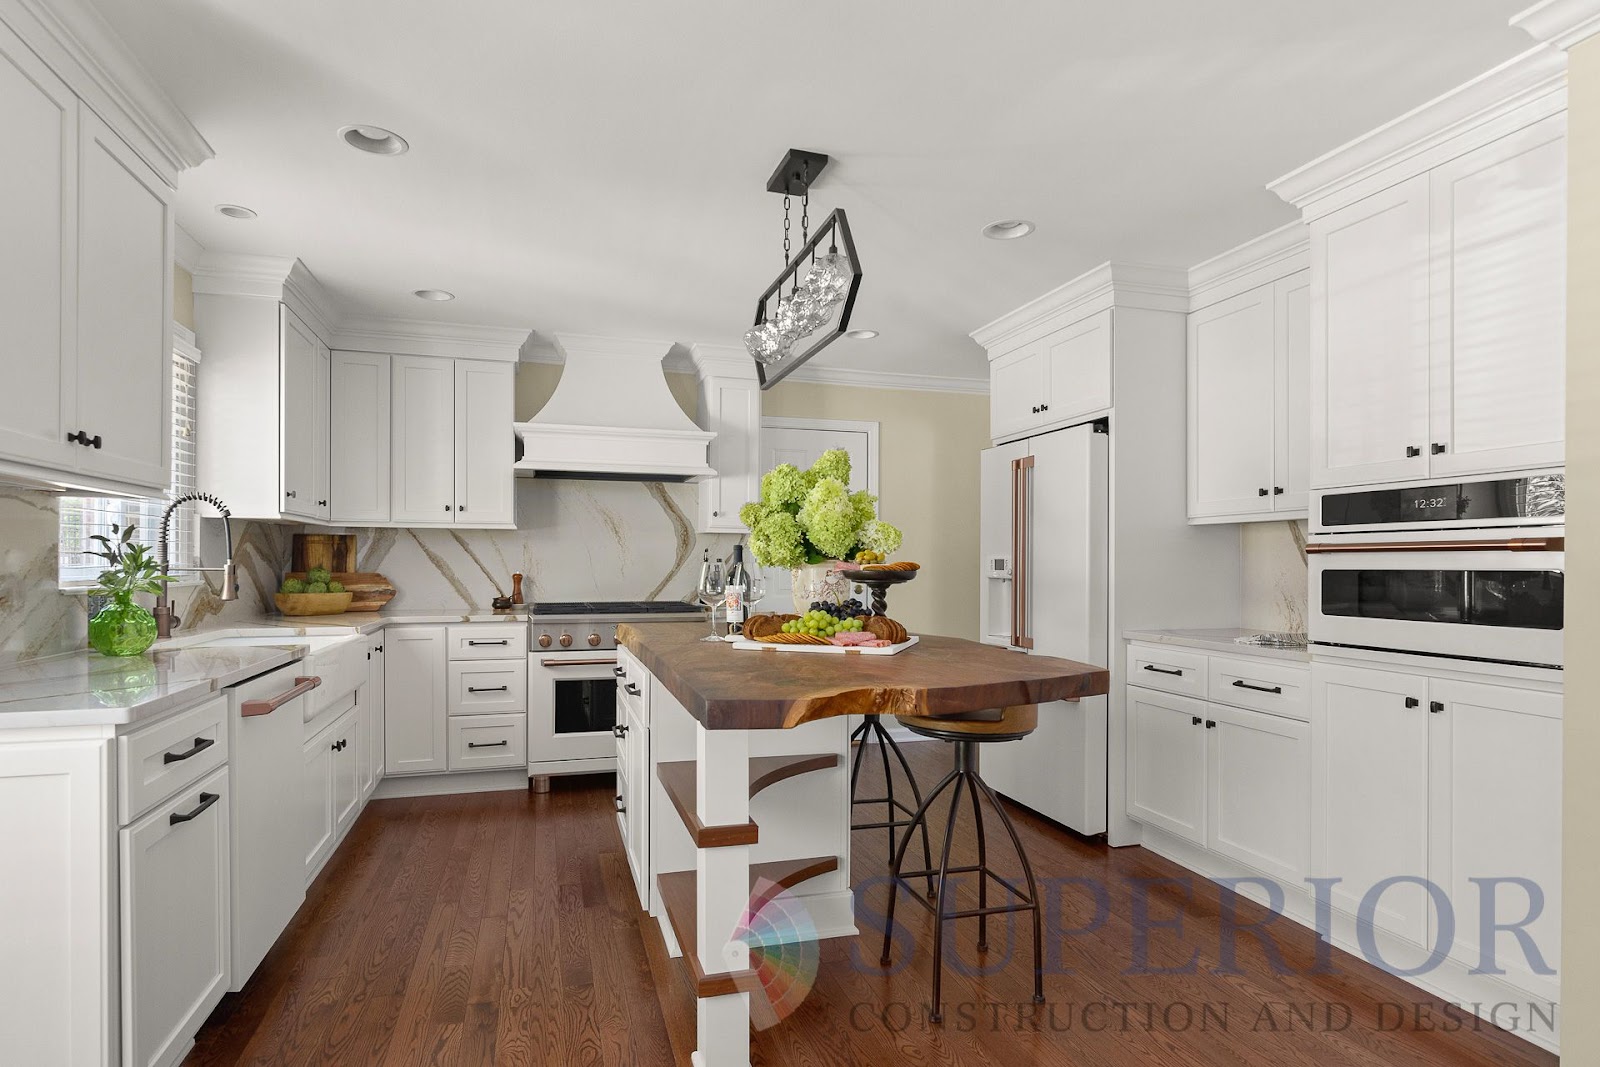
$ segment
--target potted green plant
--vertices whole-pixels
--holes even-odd
[[[109,598],[109,603],[94,615],[89,624],[89,644],[105,656],[133,656],[145,652],[156,641],[157,627],[153,614],[134,600],[135,593],[157,594],[170,577],[161,573],[151,549],[132,541],[136,528],[132,523],[125,528],[112,524],[112,537],[92,535],[90,539],[100,544],[101,550],[90,549],[88,553],[109,561],[111,567],[101,573],[90,594]]]
[[[800,608],[821,598],[841,603],[848,597],[851,582],[836,573],[838,561],[858,559],[881,561],[900,547],[903,532],[876,516],[877,496],[864,491],[849,491],[851,471],[849,452],[836,448],[826,452],[805,472],[790,464],[781,464],[761,477],[762,500],[744,504],[739,517],[750,532],[747,545],[757,562],[764,567],[790,567],[794,602]]]

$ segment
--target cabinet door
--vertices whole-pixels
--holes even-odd
[[[172,191],[87,107],[79,107],[79,148],[76,355],[70,389],[76,414],[70,428],[100,439],[100,447],[79,447],[79,468],[106,477],[166,493],[170,483],[172,219]]]
[[[1206,704],[1200,700],[1133,687],[1127,689],[1127,716],[1129,735],[1129,815],[1196,843],[1206,842]]]
[[[1427,790],[1428,742],[1427,682],[1423,678],[1378,670],[1312,663],[1312,867],[1314,875],[1342,879],[1331,891],[1333,904],[1348,914],[1358,915],[1363,898],[1380,881],[1394,877],[1427,878]],[[1423,945],[1429,928],[1429,896],[1421,886],[1409,883],[1387,888],[1375,902],[1372,922],[1379,928]]]
[[[230,867],[229,772],[224,766],[120,832],[123,1064],[151,1067],[175,1062],[227,989],[230,971]]]
[[[331,455],[339,457],[330,469],[331,517],[334,524],[386,524],[390,518],[390,356],[382,354],[340,351],[332,354],[331,381]]]
[[[1423,175],[1360,201],[1311,223],[1311,484],[1318,488],[1426,477],[1428,469],[1428,177]]]
[[[78,138],[76,97],[21,41],[0,24],[0,129],[6,130],[6,148],[11,164],[0,169],[0,319],[5,325],[6,388],[0,391],[0,457],[66,471],[78,462],[80,446],[66,443],[66,433],[76,433],[72,411],[64,411],[73,321],[71,296],[75,279]]]
[[[308,883],[315,876],[332,845],[335,831],[333,784],[336,736],[331,729],[325,729],[306,742],[302,750],[301,810],[303,831],[302,838],[305,850],[305,878]]]
[[[384,633],[380,632],[372,652],[367,685],[363,691],[364,715],[367,737],[365,752],[369,766],[367,790],[369,795],[384,774],[385,684]]]
[[[1547,969],[1560,969],[1562,777],[1562,696],[1484,684],[1436,680],[1431,683],[1430,748],[1431,831],[1430,878],[1450,897],[1455,923],[1452,955],[1475,969],[1481,964],[1482,888],[1473,879],[1527,879],[1542,896],[1542,910],[1524,928]],[[1493,946],[1495,963],[1510,984],[1541,998],[1558,999],[1559,986],[1555,975],[1539,974],[1514,934],[1500,933]],[[1494,885],[1495,909],[1488,919],[1503,925],[1515,924],[1530,915],[1534,895],[1517,884]]]
[[[281,451],[280,459],[282,506],[283,514],[318,518],[315,437],[319,340],[306,324],[285,305],[280,305],[280,417]]]
[[[392,627],[384,632],[385,699],[384,716],[385,774],[402,774],[446,771],[447,764],[446,731],[447,672],[446,631],[442,626]]]
[[[311,476],[313,506],[311,510],[314,518],[326,523],[331,515],[330,499],[331,495],[331,350],[318,339],[313,357],[311,420],[312,461]]]
[[[336,838],[341,836],[354,821],[360,810],[361,800],[364,794],[362,779],[365,771],[364,725],[359,704],[334,727],[334,735],[338,748],[332,751],[332,779],[333,818]]]
[[[1043,423],[1044,417],[1040,409],[1045,400],[1044,350],[1042,342],[1035,342],[1018,350],[992,360],[990,364],[991,382],[991,438],[997,440],[1034,429]]]
[[[1275,377],[1275,301],[1273,285],[1265,285],[1191,313],[1188,317],[1188,513],[1191,518],[1249,515],[1273,510]]]
[[[455,388],[455,520],[458,525],[473,526],[513,525],[514,521],[514,435],[511,429],[514,417],[515,363],[463,360],[454,360]]]
[[[1268,714],[1213,704],[1207,706],[1208,773],[1207,846],[1287,884],[1301,884],[1309,871],[1310,791],[1309,724]]]
[[[700,392],[700,426],[716,433],[708,448],[708,462],[717,472],[717,477],[703,479],[698,484],[698,530],[702,532],[744,533],[745,529],[738,516],[739,509],[747,502],[760,499],[759,445],[761,410],[761,392],[755,379],[715,376],[704,379]]]
[[[1309,458],[1310,436],[1307,422],[1311,328],[1310,323],[1310,270],[1277,281],[1273,287],[1276,339],[1274,355],[1274,465],[1273,510],[1278,517],[1306,517],[1309,506]]]
[[[1047,336],[1043,341],[1045,389],[1041,410],[1043,424],[1054,424],[1080,420],[1086,416],[1106,411],[1112,406],[1112,311],[1108,309]]]
[[[392,361],[391,397],[392,483],[391,508],[393,521],[401,523],[452,524],[454,520],[455,490],[455,375],[454,360],[396,355]],[[510,456],[511,441],[504,442]]]
[[[649,756],[649,728],[639,719],[632,702],[625,702],[627,730],[622,748],[626,771],[627,786],[624,802],[627,808],[625,820],[625,847],[636,887],[643,887],[649,882],[649,782],[651,775]],[[647,903],[649,895],[641,888],[641,899]]]
[[[1564,462],[1566,274],[1566,115],[1560,113],[1456,159],[1431,172],[1433,341],[1431,374],[1430,475],[1449,476],[1556,465]]]

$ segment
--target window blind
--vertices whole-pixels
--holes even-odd
[[[89,539],[97,533],[115,539],[111,526],[136,526],[135,541],[155,548],[161,515],[172,498],[196,490],[196,384],[198,365],[193,359],[175,352],[172,357],[172,487],[165,498],[63,497],[60,502],[59,581],[62,586],[92,585],[109,564],[88,552],[100,546]],[[170,565],[175,568],[198,566],[198,512],[196,503],[180,507],[171,520],[169,541]]]

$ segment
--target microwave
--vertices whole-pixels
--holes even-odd
[[[1445,531],[1534,529],[1565,524],[1564,474],[1560,469],[1455,481],[1427,481],[1388,486],[1316,490],[1311,496],[1310,532],[1318,538],[1367,533],[1404,534],[1423,531]]]

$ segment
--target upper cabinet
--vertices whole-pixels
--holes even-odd
[[[338,351],[331,354],[331,409],[339,414],[331,420],[331,454],[340,457],[331,467],[331,521],[336,524],[365,525],[390,521],[391,436],[390,431],[391,357],[386,354]]]
[[[1112,310],[1107,308],[1063,325],[1054,324],[1041,336],[1034,337],[1015,347],[997,347],[990,352],[991,438],[999,441],[1079,422],[1108,411],[1112,405]]]
[[[1566,106],[1564,56],[1540,48],[1273,183],[1272,188],[1302,210],[1310,229],[1310,485],[1317,488],[1478,475],[1561,465],[1564,461]]]
[[[281,305],[279,330],[281,363],[279,411],[280,421],[280,449],[281,511],[287,515],[325,521],[330,518],[330,467],[331,351],[290,308]]]
[[[713,533],[746,533],[738,512],[744,504],[760,498],[760,458],[761,392],[752,363],[743,348],[695,345],[690,352],[699,380],[697,426],[716,435],[709,443],[707,461],[717,473],[715,477],[702,478],[697,484],[698,500],[697,531]]]
[[[494,361],[396,355],[392,365],[392,520],[395,524],[484,527],[508,527],[514,524],[514,458],[513,413],[515,363]]]

